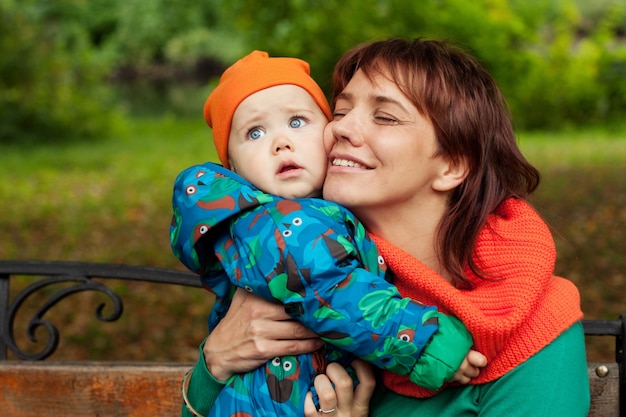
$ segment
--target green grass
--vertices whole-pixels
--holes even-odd
[[[598,128],[594,129],[558,132],[522,133],[518,135],[519,144],[527,158],[535,165],[547,173],[555,170],[573,168],[591,168],[609,165],[616,163],[623,165],[626,161],[626,124],[622,127],[614,127],[604,130]]]
[[[35,148],[12,147],[3,150],[2,163],[5,178],[0,184],[0,194],[4,202],[2,227],[11,237],[11,241],[0,248],[0,259],[70,259],[174,267],[178,262],[170,254],[167,233],[171,211],[171,188],[177,173],[187,166],[214,158],[208,129],[202,120],[184,120],[164,119],[138,121],[132,124],[124,136],[114,139],[61,146],[42,145]]]
[[[626,251],[626,183],[624,179],[626,172],[626,128],[608,131],[598,129],[567,132],[524,134],[520,135],[520,146],[529,160],[541,170],[543,182],[531,199],[553,230],[558,253],[556,273],[572,280],[580,288],[582,308],[587,318],[615,319],[619,314],[626,314],[626,260],[623,255]],[[593,338],[589,343],[589,357],[593,359],[613,359],[614,341],[602,338]]]
[[[192,164],[215,159],[208,129],[201,118],[194,120],[163,118],[135,120],[120,137],[93,142],[52,145],[3,147],[0,157],[2,176],[0,195],[2,202],[0,259],[34,259],[106,262],[182,269],[169,249],[168,234],[171,211],[171,187],[178,172]],[[609,131],[597,129],[554,133],[520,133],[520,145],[530,161],[542,171],[542,184],[531,200],[553,229],[558,250],[557,273],[574,281],[581,290],[583,310],[589,318],[613,318],[625,312],[626,264],[626,189],[623,178],[626,171],[626,127]],[[47,315],[61,330],[61,344],[53,359],[154,360],[195,360],[198,344],[206,332],[206,319],[212,300],[206,291],[139,284],[113,283],[124,294],[125,313],[117,323],[99,323],[94,314],[99,299],[97,294],[80,294],[63,301]],[[610,359],[612,345],[608,342],[592,341],[589,354],[591,359]],[[20,278],[15,289],[26,284],[27,278]]]

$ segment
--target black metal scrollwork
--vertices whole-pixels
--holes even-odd
[[[117,320],[123,314],[123,301],[117,293],[101,282],[93,279],[94,277],[163,283],[196,287],[201,286],[197,276],[190,273],[171,270],[120,265],[61,262],[29,261],[0,261],[0,360],[7,360],[7,350],[11,351],[21,360],[43,360],[54,353],[59,343],[59,330],[53,323],[44,318],[45,314],[62,300],[73,294],[88,291],[94,291],[104,294],[112,306],[112,313],[103,314],[108,302],[101,302],[96,308],[95,314],[98,320],[108,322]],[[15,337],[15,322],[22,306],[35,294],[41,294],[44,288],[59,286],[34,313],[27,324],[26,333],[29,340],[35,344],[39,342],[36,333],[39,328],[45,329],[48,337],[44,347],[34,353],[30,353],[18,346]],[[12,275],[37,275],[42,277],[26,287],[9,302],[10,279]]]
[[[113,305],[113,312],[106,317],[102,313],[106,305],[102,303],[96,308],[96,317],[101,321],[109,322],[117,320],[123,313],[123,304],[121,298],[112,290],[105,285],[84,276],[76,276],[68,275],[51,277],[33,283],[17,295],[9,307],[7,321],[8,325],[6,339],[7,346],[18,358],[26,360],[42,360],[48,357],[56,350],[59,340],[59,331],[55,325],[42,317],[48,311],[63,299],[73,294],[86,291],[94,291],[103,293],[110,299]],[[21,349],[16,343],[13,330],[16,316],[20,308],[29,297],[44,288],[52,285],[75,282],[71,287],[60,289],[55,293],[37,310],[29,321],[27,329],[27,335],[29,340],[34,343],[38,342],[35,332],[39,327],[45,328],[48,334],[48,339],[46,344],[40,352],[30,354]]]

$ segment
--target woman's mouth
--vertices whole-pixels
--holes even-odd
[[[367,169],[367,167],[357,162],[351,160],[336,158],[335,158],[331,161],[331,165],[333,166],[350,167],[363,169]]]

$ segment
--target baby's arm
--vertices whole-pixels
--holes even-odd
[[[219,258],[232,261],[223,263],[226,271],[237,271],[230,279],[233,283],[267,299],[275,299],[282,303],[289,314],[317,333],[327,342],[351,352],[381,368],[403,375],[408,375],[413,382],[430,389],[438,389],[447,380],[453,377],[472,344],[471,337],[460,321],[437,312],[435,307],[423,305],[400,295],[396,287],[384,279],[384,265],[361,225],[337,206],[331,205],[320,211],[305,209],[286,215],[282,212],[278,215],[250,216],[255,222],[239,221],[231,230],[232,242],[221,246],[231,252],[220,254]]]
[[[465,384],[469,383],[471,379],[477,377],[480,372],[480,368],[487,366],[487,357],[475,350],[470,350],[459,368],[450,382],[457,382],[461,384]]]
[[[480,353],[470,350],[472,339],[463,323],[455,317],[438,312],[439,329],[424,349],[409,377],[416,384],[430,390],[439,390],[447,382],[453,382],[468,383],[470,378],[464,378],[465,375],[473,375],[475,364],[480,363],[480,359],[473,353],[482,356]]]

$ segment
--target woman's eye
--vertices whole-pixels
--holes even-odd
[[[294,128],[295,129],[300,128],[306,125],[306,123],[304,119],[300,117],[295,117],[291,119],[290,118],[289,124],[290,128]]]
[[[375,120],[381,123],[388,124],[395,124],[397,123],[397,119],[388,116],[382,115],[378,115],[380,116],[375,116]]]
[[[253,140],[256,140],[260,138],[265,135],[265,133],[262,129],[258,128],[253,128],[248,131],[248,137]]]
[[[333,113],[333,119],[336,120],[337,120],[343,117],[347,114],[348,110],[347,108],[342,108],[336,107]]]

